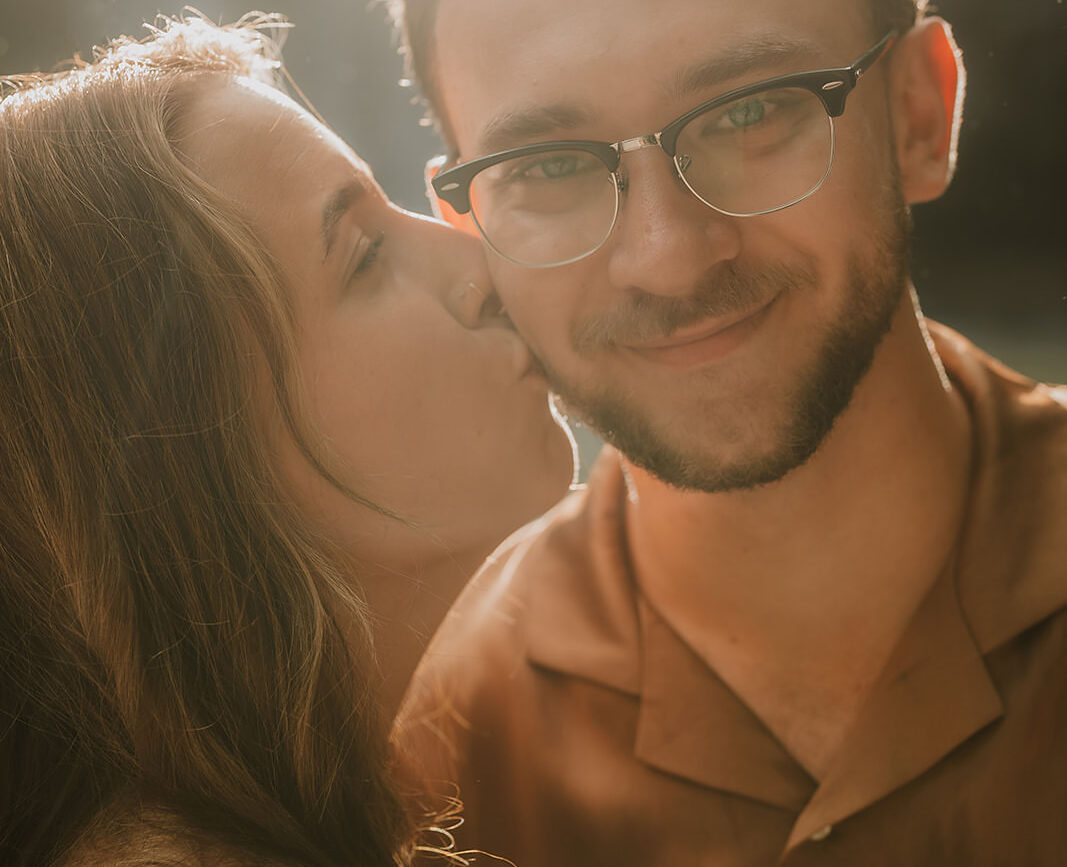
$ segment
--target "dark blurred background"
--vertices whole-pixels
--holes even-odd
[[[969,87],[957,178],[946,197],[917,209],[914,276],[927,313],[965,332],[986,349],[1026,373],[1040,379],[1067,382],[1067,166],[1067,5],[1059,0],[942,0],[938,8],[953,24],[969,69]],[[383,6],[361,0],[277,0],[266,7],[287,14],[295,24],[284,51],[290,73],[319,111],[373,168],[388,195],[409,209],[427,212],[420,171],[424,161],[438,150],[434,133],[419,125],[421,114],[412,90],[397,86],[403,75]],[[142,33],[141,23],[161,11],[175,14],[180,8],[143,0],[0,0],[0,74],[47,69],[78,52],[89,57],[93,45],[119,33]],[[214,20],[233,21],[250,8],[247,1],[200,0],[198,8]]]

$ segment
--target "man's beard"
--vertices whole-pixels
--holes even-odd
[[[685,448],[669,441],[634,397],[620,390],[582,389],[563,379],[551,366],[544,364],[550,382],[567,410],[588,424],[636,465],[678,488],[712,492],[747,489],[777,481],[809,460],[828,435],[870,367],[877,349],[889,330],[907,285],[911,220],[896,179],[879,208],[881,233],[866,240],[868,256],[849,255],[845,307],[823,332],[815,359],[797,376],[798,385],[788,397],[786,420],[771,449],[730,461],[701,455],[698,447]],[[812,288],[816,283],[815,272],[803,267],[777,265],[743,271],[730,262],[683,300],[640,293],[625,308],[578,324],[570,337],[577,354],[587,357],[623,344],[650,340],[701,320],[759,308],[779,291]]]

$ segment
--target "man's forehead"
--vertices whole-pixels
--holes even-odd
[[[565,0],[441,0],[436,23],[436,70],[442,102],[464,158],[550,135],[553,122],[560,133],[609,116],[623,125],[642,117],[644,123],[674,97],[735,81],[748,70],[797,71],[831,60],[836,64],[851,61],[850,51],[861,49],[866,19],[864,4],[851,0],[752,0],[743,4],[729,0],[588,0],[573,4]],[[630,126],[619,137],[635,134]]]
[[[705,98],[710,91],[727,89],[743,79],[759,76],[766,77],[788,68],[813,68],[823,48],[809,41],[760,36],[748,41],[740,41],[720,53],[697,59],[668,71],[660,79],[649,79],[648,84],[657,97],[668,105],[677,100]],[[551,134],[563,134],[595,124],[601,114],[611,111],[612,99],[590,105],[580,101],[547,103],[535,96],[526,105],[510,106],[494,114],[480,129],[476,145],[479,151],[490,152],[506,149]]]

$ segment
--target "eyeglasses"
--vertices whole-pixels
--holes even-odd
[[[887,50],[897,33],[892,30],[849,66],[781,76],[738,88],[695,107],[657,132],[613,143],[577,140],[536,143],[491,154],[440,172],[431,182],[434,192],[460,214],[470,213],[488,246],[508,261],[527,267],[549,267],[571,263],[591,254],[606,242],[617,220],[625,179],[618,171],[623,153],[659,146],[672,160],[678,176],[698,200],[727,216],[746,217],[776,212],[806,199],[821,187],[831,170],[835,148],[834,119],[843,115],[846,99],[861,78]]]

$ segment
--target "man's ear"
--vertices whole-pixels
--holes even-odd
[[[436,194],[432,186],[432,180],[444,166],[446,157],[436,157],[428,162],[425,167],[424,176],[426,191],[434,216],[447,223],[454,228],[476,237],[481,237],[470,212],[463,214],[457,213],[454,208]]]
[[[905,198],[912,204],[937,198],[945,191],[954,173],[965,86],[965,68],[949,24],[941,18],[929,17],[900,37],[893,51],[890,74],[896,150]]]

